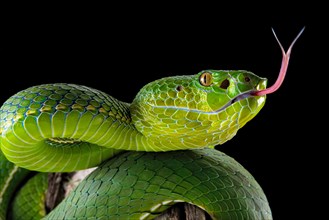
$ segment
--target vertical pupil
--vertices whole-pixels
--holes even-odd
[[[208,77],[207,76],[209,75],[205,74],[204,77],[203,82],[204,80],[204,84],[208,84]]]

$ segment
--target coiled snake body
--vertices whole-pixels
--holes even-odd
[[[259,77],[248,71],[223,71],[207,70],[191,76],[167,77],[148,84],[139,92],[131,104],[122,102],[103,92],[85,86],[70,84],[50,84],[35,86],[19,92],[7,100],[0,109],[0,169],[0,219],[5,219],[9,211],[12,218],[23,219],[37,218],[60,219],[151,219],[172,205],[178,202],[186,202],[194,204],[207,211],[213,219],[271,219],[271,212],[266,198],[261,188],[250,174],[233,159],[214,149],[215,145],[222,144],[233,137],[240,128],[257,114],[265,103],[265,95],[274,91],[280,86],[286,71],[292,46],[296,39],[285,54],[283,48],[283,59],[278,81],[271,87],[266,89],[267,80]],[[47,188],[47,179],[43,173],[36,175],[17,193],[15,199],[10,199],[17,187],[30,170],[42,172],[69,172],[96,166],[100,166],[90,175],[57,207],[45,217],[46,211],[41,202],[28,200],[29,194],[36,194],[42,202],[45,196],[42,188]]]

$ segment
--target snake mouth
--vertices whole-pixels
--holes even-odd
[[[237,96],[224,105],[224,106],[217,110],[213,111],[213,112],[217,113],[224,110],[228,107],[239,101],[250,97],[254,95],[251,95],[256,91],[254,90],[250,91],[249,91],[241,94]]]
[[[205,112],[206,113],[211,113],[209,114],[215,113],[213,114],[218,113],[225,110],[227,108],[235,103],[240,101],[244,99],[246,99],[252,97],[256,97],[253,94],[259,90],[253,90],[240,94],[225,104],[225,105],[218,109],[213,111]],[[204,111],[199,111],[202,112]]]
[[[252,94],[254,93],[258,90],[253,90],[241,94],[232,99],[219,109],[211,111],[205,111],[196,109],[192,109],[184,107],[170,106],[161,106],[151,105],[151,107],[156,108],[170,109],[177,110],[182,110],[187,112],[191,112],[207,114],[217,114],[222,111],[223,111],[227,108],[235,103],[247,98],[252,97],[256,97]]]

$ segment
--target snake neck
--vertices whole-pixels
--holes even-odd
[[[131,105],[130,109],[133,125],[144,135],[149,147],[145,150],[154,151],[164,151],[200,148],[222,144],[234,137],[238,130],[254,117],[260,110],[265,102],[265,97],[251,96],[249,92],[265,87],[266,81],[247,71],[208,71],[199,73],[200,75],[169,77],[157,80],[146,85],[141,90],[136,96]],[[200,86],[200,78],[204,73],[215,80],[209,87]],[[246,78],[251,82],[244,82],[238,83],[240,79],[244,80]]]

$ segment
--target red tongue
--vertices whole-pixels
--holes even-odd
[[[281,49],[282,53],[282,60],[281,67],[278,78],[277,79],[275,83],[270,87],[266,89],[254,92],[252,95],[256,96],[260,96],[272,93],[276,91],[281,85],[284,80],[287,70],[290,56],[292,48],[294,44],[304,31],[305,27],[304,27],[293,41],[290,46],[287,52],[285,52],[273,29],[272,30],[273,33]]]

